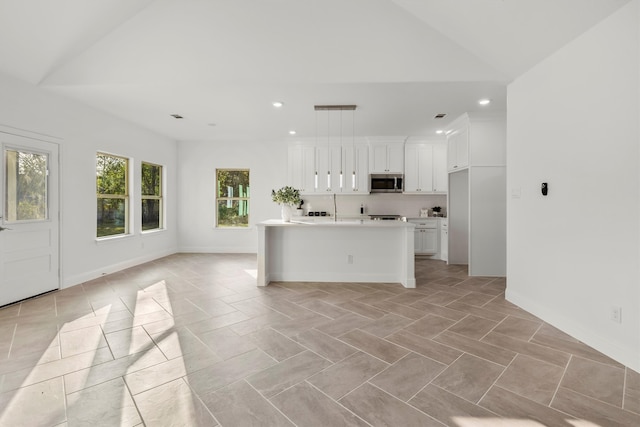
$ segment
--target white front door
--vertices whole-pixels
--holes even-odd
[[[58,144],[22,137],[0,132],[0,142],[2,150],[2,159],[0,169],[0,306],[44,293],[59,288],[59,241]]]

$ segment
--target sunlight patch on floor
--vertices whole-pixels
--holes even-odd
[[[546,427],[545,425],[536,421],[532,420],[509,418],[489,418],[467,417],[451,417],[458,427]]]
[[[584,420],[567,420],[567,423],[572,425],[575,427],[604,427],[599,424],[594,423],[590,421]]]

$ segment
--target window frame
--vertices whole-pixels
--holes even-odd
[[[221,191],[219,187],[219,182],[218,175],[220,171],[241,172],[247,171],[250,183],[251,177],[250,168],[215,168],[215,229],[222,230],[246,230],[250,228],[250,208],[249,210],[250,202],[250,185],[248,187],[247,197],[220,197]],[[219,202],[222,201],[246,201],[247,205],[247,226],[224,226],[219,224]]]
[[[128,157],[114,154],[103,151],[96,151],[96,163],[95,167],[96,173],[96,179],[95,183],[96,187],[96,209],[99,199],[124,199],[124,233],[112,234],[102,236],[98,236],[98,225],[96,220],[96,240],[102,240],[130,236],[132,233],[132,229],[130,219],[131,210],[130,203],[130,193],[131,171],[130,164],[132,163],[132,159]],[[125,194],[99,193],[98,190],[98,176],[97,172],[98,164],[98,156],[101,155],[121,159],[125,161],[125,170],[124,174],[125,182],[124,184]]]
[[[159,231],[165,229],[164,214],[164,166],[156,163],[141,161],[140,168],[140,180],[141,178],[140,187],[140,206],[141,212],[140,211],[141,226],[140,224],[141,233],[147,233]],[[142,177],[144,165],[147,165],[159,168],[159,195],[147,195],[143,194],[142,187],[143,184]],[[143,206],[143,202],[146,200],[159,200],[159,222],[157,228],[144,229],[144,223],[142,222]]]

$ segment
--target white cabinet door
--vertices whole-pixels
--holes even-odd
[[[404,150],[404,144],[385,144],[377,143],[371,145],[371,152],[370,173],[404,173],[404,159],[405,155]]]
[[[59,180],[58,160],[59,148],[57,144],[0,133],[0,306],[21,300],[59,288]]]
[[[464,127],[453,132],[448,139],[448,151],[447,155],[448,161],[448,171],[454,171],[466,168],[469,164],[469,131],[468,127]]]
[[[387,144],[376,144],[371,146],[371,158],[370,167],[371,165],[370,173],[388,173],[387,152]]]
[[[433,145],[433,192],[448,192],[448,182],[447,159],[447,146],[443,144],[444,145]]]
[[[427,144],[407,144],[405,148],[405,154],[406,158],[405,165],[405,180],[404,193],[429,193],[433,191],[433,150],[431,145]]]
[[[404,173],[404,146],[399,144],[391,144],[387,146],[387,171],[391,173]]]
[[[448,136],[447,145],[447,170],[452,171],[456,165],[457,161],[457,146],[456,141],[458,134],[457,132]]]
[[[342,194],[369,194],[369,178],[368,180],[369,170],[368,166],[369,160],[369,153],[368,146],[363,144],[357,144],[357,145],[346,147],[343,152],[343,171],[345,175],[345,184],[342,190]]]
[[[469,166],[469,129],[470,128],[466,127],[460,131],[459,137],[457,141],[457,162],[458,168],[464,168]]]
[[[448,178],[446,160],[446,145],[428,144],[412,144],[406,144],[405,151],[405,193],[421,193],[446,192]]]
[[[288,155],[288,185],[300,190],[301,194],[309,194],[315,192],[316,158],[315,146],[297,145],[289,146]]]
[[[438,253],[438,238],[437,229],[416,229],[415,231],[414,246],[416,254],[431,255]]]
[[[302,173],[301,186],[303,193],[311,193],[315,192],[316,172],[316,157],[315,148],[310,146],[303,146],[302,149]]]
[[[405,165],[404,188],[404,193],[410,193],[419,192],[420,184],[419,185],[420,178],[419,159],[418,161],[419,151],[419,144],[407,144],[405,147]]]
[[[316,189],[316,193],[341,193],[340,180],[341,171],[343,174],[343,180],[342,184],[344,187],[344,172],[342,169],[342,151],[340,146],[318,146],[316,150],[318,181],[318,185]]]
[[[438,251],[438,238],[437,229],[423,229],[423,244],[423,253],[432,254],[436,254]]]
[[[287,181],[288,185],[303,191],[302,185],[303,175],[302,147],[298,146],[288,146],[288,177]]]
[[[420,192],[433,192],[433,147],[430,145],[424,145],[419,147],[418,152],[418,164],[419,178],[418,183]]]

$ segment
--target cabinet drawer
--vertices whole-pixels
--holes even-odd
[[[436,229],[438,226],[438,221],[437,219],[429,220],[424,219],[426,220],[411,219],[413,220],[409,220],[409,222],[415,224],[417,230],[418,229]]]

